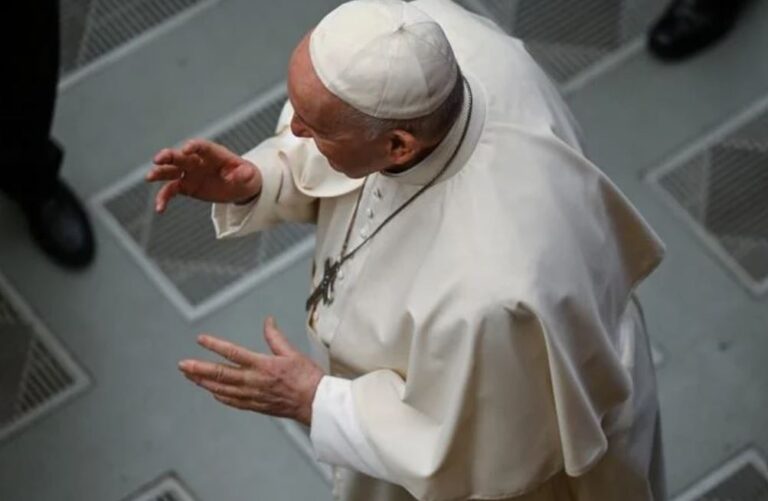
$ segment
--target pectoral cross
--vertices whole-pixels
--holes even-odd
[[[341,265],[341,261],[332,262],[330,258],[326,258],[324,265],[324,271],[323,276],[320,282],[309,297],[306,303],[306,310],[309,311],[321,300],[326,306],[332,303],[334,297],[333,293],[334,285],[339,269]]]

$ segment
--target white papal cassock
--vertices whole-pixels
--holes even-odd
[[[362,195],[349,249],[371,234],[383,220],[442,169],[457,147],[459,151],[439,181],[404,210],[341,268],[332,305],[319,305],[306,324],[318,358],[329,367],[314,401],[312,440],[320,459],[337,465],[334,492],[339,499],[364,501],[490,499],[616,501],[664,499],[656,389],[646,332],[632,291],[661,262],[663,244],[616,187],[583,155],[570,114],[553,87],[517,40],[509,37],[490,22],[444,0],[417,0],[414,4],[442,25],[467,81],[464,111],[444,141],[421,163],[399,175],[372,174],[363,185],[332,170],[311,140],[294,137],[288,129],[293,109],[287,103],[274,136],[245,155],[261,169],[264,182],[260,199],[247,206],[213,205],[213,218],[219,238],[238,236],[291,220],[318,224],[313,285],[320,283],[325,258],[338,258],[358,196]]]

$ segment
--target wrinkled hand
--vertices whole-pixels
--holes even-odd
[[[172,198],[179,194],[210,202],[227,203],[245,200],[261,191],[261,175],[257,167],[221,145],[202,139],[189,140],[181,149],[164,149],[157,153],[153,160],[155,164],[145,177],[148,182],[167,181],[157,193],[155,202],[157,212],[163,212]]]
[[[253,352],[227,341],[206,335],[199,336],[198,343],[237,365],[215,363],[197,360],[184,360],[179,363],[179,368],[187,378],[209,391],[216,400],[229,406],[275,416],[294,419],[308,426],[311,424],[312,405],[317,387],[324,373],[318,365],[291,345],[275,324],[271,316],[264,323],[264,337],[274,356]]]

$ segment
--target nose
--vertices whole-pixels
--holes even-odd
[[[293,134],[298,137],[302,137],[307,138],[311,137],[311,133],[304,123],[294,114],[292,118],[290,126]]]

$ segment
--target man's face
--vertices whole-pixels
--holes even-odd
[[[326,157],[333,168],[352,178],[359,178],[388,167],[386,138],[369,138],[365,131],[355,130],[345,126],[339,118],[339,114],[345,105],[341,100],[326,89],[314,71],[309,54],[309,34],[298,45],[291,58],[288,74],[288,95],[295,112],[291,122],[291,130],[295,136],[313,139],[319,151]]]

